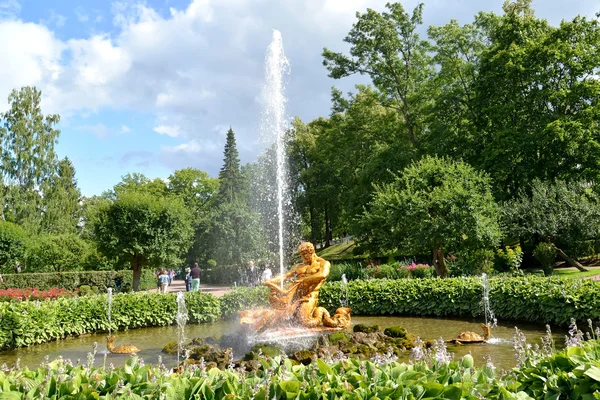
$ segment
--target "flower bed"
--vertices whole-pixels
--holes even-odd
[[[27,288],[23,289],[13,288],[8,289],[0,289],[0,301],[12,301],[35,300],[52,300],[65,297],[73,297],[77,295],[77,291],[72,291],[62,288],[52,288],[48,290],[40,290],[37,288]]]

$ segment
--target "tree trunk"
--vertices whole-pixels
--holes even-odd
[[[433,250],[433,264],[436,271],[437,276],[443,278],[447,276],[447,267],[445,263],[444,254],[444,248],[440,248],[438,249]]]
[[[564,260],[569,266],[577,268],[578,270],[584,272],[589,271],[585,268],[578,262],[567,255],[559,248],[555,246],[558,256]]]
[[[332,233],[331,222],[328,211],[327,206],[325,209],[325,228],[326,232],[325,233],[325,237],[326,241],[325,248],[330,246],[331,245],[332,237]]]
[[[131,265],[133,272],[133,291],[139,291],[139,286],[141,277],[142,267],[142,257],[138,255],[134,255],[131,261]]]
[[[317,229],[318,229],[314,206],[313,205],[311,200],[309,203],[310,225],[310,234],[311,242],[315,247],[317,244]]]

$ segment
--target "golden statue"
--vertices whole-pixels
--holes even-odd
[[[303,241],[298,250],[302,258],[302,262],[296,265],[283,276],[284,288],[281,287],[281,276],[264,282],[271,290],[269,297],[271,308],[267,309],[240,311],[241,323],[250,325],[258,332],[291,321],[310,328],[323,326],[329,328],[345,328],[351,324],[350,313],[351,309],[344,307],[338,308],[333,316],[323,307],[317,307],[319,290],[326,280],[330,272],[330,263],[322,258],[317,256],[313,244]]]

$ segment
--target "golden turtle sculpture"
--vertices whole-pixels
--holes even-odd
[[[462,332],[455,338],[448,340],[447,339],[447,343],[461,344],[472,343],[482,343],[487,342],[491,335],[490,329],[490,325],[485,324],[481,324],[481,327],[485,335],[482,336],[476,333],[470,331]]]
[[[117,354],[131,354],[138,353],[140,350],[136,346],[132,345],[128,345],[114,346],[114,342],[116,338],[113,336],[107,336],[107,348],[110,353]]]

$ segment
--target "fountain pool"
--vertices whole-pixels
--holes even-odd
[[[106,350],[106,333],[99,333],[13,350],[0,352],[0,364],[5,363],[11,367],[19,357],[21,366],[38,367],[47,354],[51,360],[60,356],[71,359],[74,364],[79,358],[82,363],[86,363],[87,353],[91,351],[94,342],[99,342],[95,365],[102,366],[103,354]],[[545,326],[501,321],[492,331],[494,344],[448,345],[448,351],[455,353],[456,358],[471,352],[477,365],[483,365],[485,356],[489,355],[497,368],[512,368],[516,363],[512,342],[515,324],[526,336],[529,344],[541,343],[541,339],[545,334]],[[389,326],[400,325],[423,339],[437,339],[441,336],[445,339],[449,339],[464,331],[480,332],[480,320],[445,319],[420,317],[364,316],[353,316],[353,323],[371,325],[378,324],[384,328]],[[177,357],[161,353],[163,347],[177,337],[178,325],[121,331],[115,333],[118,343],[133,343],[142,350],[138,355],[148,363],[157,363],[160,355],[165,366],[172,367],[177,366]],[[221,321],[211,324],[198,325],[188,324],[185,329],[187,338],[219,336],[223,334],[236,332],[239,328],[239,321],[235,319],[230,321]],[[112,363],[116,366],[122,366],[130,356],[129,355],[107,354],[107,364]],[[558,348],[562,348],[566,330],[553,328],[553,337]],[[408,352],[400,361],[408,361],[409,356]],[[236,359],[244,355],[234,354]]]

